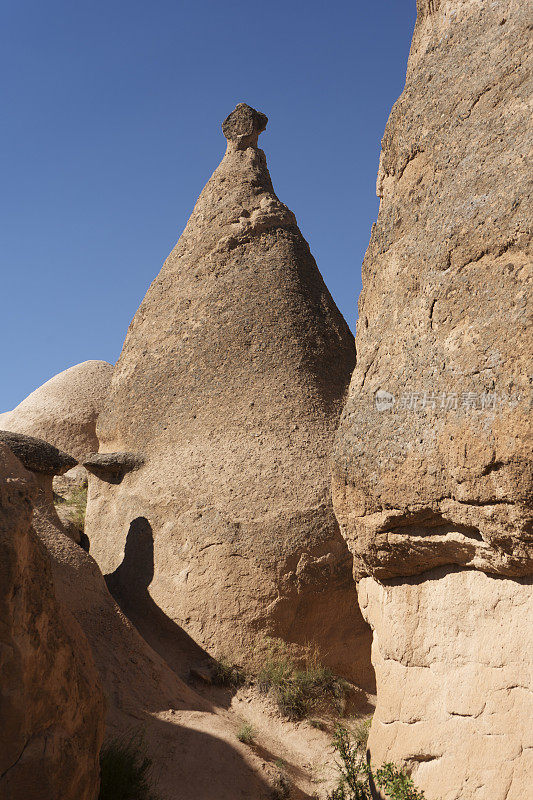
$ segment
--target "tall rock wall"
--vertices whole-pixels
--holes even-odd
[[[38,490],[33,479],[5,444],[0,444],[0,788],[0,800],[58,800],[97,800],[99,784],[98,756],[103,734],[104,708],[102,691],[87,642],[75,620],[56,597],[51,574],[50,559],[31,527],[33,501]]]
[[[225,156],[204,189],[181,238],[150,287],[130,327],[113,377],[111,393],[97,425],[101,452],[126,451],[145,459],[143,465],[111,483],[91,478],[86,529],[95,558],[107,574],[121,564],[131,521],[145,517],[154,535],[154,574],[149,589],[156,603],[204,646],[237,659],[246,658],[259,630],[301,644],[315,642],[330,666],[370,688],[373,680],[369,657],[369,630],[354,607],[350,556],[332,511],[329,460],[334,432],[355,358],[353,338],[328,291],[291,211],[276,197],[258,136],[266,125],[266,117],[241,103],[222,125],[228,142]]]
[[[386,761],[404,763],[429,800],[522,800],[528,796],[533,765],[533,753],[531,681],[533,671],[532,578],[510,579],[476,570],[442,567],[422,575],[383,584],[368,576],[359,582],[359,603],[374,631],[373,658],[378,684],[377,704],[369,742],[373,762],[378,765]]]
[[[533,711],[525,671],[531,668],[532,655],[526,639],[533,612],[528,581],[533,569],[530,385],[531,345],[528,291],[531,284],[531,173],[526,164],[531,146],[531,19],[527,4],[510,0],[489,3],[478,0],[420,0],[404,91],[392,111],[383,138],[377,188],[382,202],[364,262],[356,341],[357,361],[335,445],[333,477],[334,508],[362,582],[362,607],[374,630],[373,657],[378,682],[378,705],[369,742],[375,760],[405,759],[430,800],[518,800],[526,795],[529,747],[524,723]]]

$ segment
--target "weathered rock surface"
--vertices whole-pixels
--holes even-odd
[[[104,708],[102,692],[87,641],[73,617],[57,599],[51,575],[50,560],[31,526],[32,510],[38,491],[35,481],[4,443],[0,442],[0,787],[0,800],[26,800],[37,797],[41,800],[96,800],[99,784],[98,756],[103,733]]]
[[[381,206],[364,262],[357,334],[357,362],[336,445],[334,489],[336,513],[357,557],[359,571],[384,578],[417,573],[440,564],[464,564],[499,573],[523,575],[533,570],[531,516],[528,507],[532,487],[530,389],[531,340],[526,299],[531,267],[531,243],[528,231],[531,203],[531,177],[525,161],[530,146],[528,101],[529,14],[524,4],[512,1],[488,4],[471,0],[464,2],[421,3],[410,56],[405,90],[393,109],[385,130],[378,182]]]
[[[0,430],[0,443],[5,444],[28,470],[45,475],[61,475],[76,465],[77,461],[71,456],[45,441],[31,436]]]
[[[98,440],[96,436],[96,420],[109,390],[113,366],[105,361],[90,360],[74,366],[58,374],[33,392],[12,411],[2,415],[0,426],[7,430],[41,438],[81,460],[89,454],[98,450]]]
[[[531,578],[509,579],[473,570],[440,567],[415,578],[398,579],[391,585],[381,585],[373,578],[364,578],[359,585],[359,598],[363,613],[375,631],[372,654],[378,685],[378,699],[368,744],[375,764],[385,761],[404,762],[429,800],[522,800],[529,795],[533,765],[533,704],[531,686],[533,666],[533,595]]]
[[[237,659],[245,657],[259,629],[297,643],[316,642],[333,668],[370,686],[373,680],[369,660],[369,631],[354,607],[351,560],[332,511],[328,463],[334,431],[354,361],[353,337],[327,290],[293,215],[274,193],[264,154],[255,144],[267,118],[241,103],[223,124],[228,140],[226,155],[204,189],[181,238],[148,291],[130,327],[114,376],[112,389],[98,423],[100,451],[130,452],[144,456],[145,465],[125,475],[117,486],[91,478],[87,522],[92,552],[105,573],[113,572],[121,562],[130,521],[145,517],[154,531],[155,573],[150,592],[158,605],[203,645]]]
[[[530,14],[524,3],[513,1],[487,3],[472,0],[420,0],[404,92],[393,109],[384,134],[378,179],[380,210],[365,259],[356,339],[357,362],[335,444],[333,483],[334,509],[355,561],[356,576],[365,578],[365,615],[374,628],[373,660],[377,671],[378,708],[370,739],[376,760],[395,758],[416,765],[415,778],[431,800],[519,800],[526,791],[527,757],[524,721],[533,712],[522,671],[530,659],[521,629],[532,628],[526,578],[533,570],[530,371],[531,357],[530,316],[526,302],[531,272],[531,174],[526,164],[530,145]]]
[[[209,658],[170,620],[155,605],[148,592],[151,575],[146,546],[138,543],[138,525],[133,525],[129,540],[130,550],[142,557],[127,588],[136,602],[137,622],[149,628],[165,658],[152,650],[112,599],[100,570],[93,559],[64,535],[63,527],[55,512],[50,493],[41,492],[33,499],[35,531],[51,558],[54,585],[57,596],[72,613],[87,637],[107,700],[106,739],[127,739],[139,735],[154,765],[153,776],[154,790],[162,800],[212,800],[215,786],[217,800],[255,799],[270,800],[276,769],[236,738],[242,720],[213,707],[183,682],[178,675],[189,670],[191,663],[209,663]],[[51,800],[52,796],[27,794],[24,800],[36,797]],[[70,800],[71,795],[58,793],[53,799]],[[5,800],[19,800],[19,796],[8,795]]]
[[[136,454],[120,452],[121,453],[98,453],[92,454],[84,460],[83,465],[88,471],[96,475],[100,478],[110,483],[119,483],[126,473],[138,468],[144,463],[144,459]]]

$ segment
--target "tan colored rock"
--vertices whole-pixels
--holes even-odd
[[[368,743],[375,765],[387,761],[404,762],[418,787],[423,788],[428,800],[522,800],[529,796],[533,766],[533,696],[531,680],[533,672],[533,595],[531,578],[508,579],[473,570],[441,567],[419,576],[382,586],[373,578],[364,578],[359,585],[359,599],[363,613],[375,631],[372,654],[378,686],[378,699]]]
[[[107,700],[106,740],[127,740],[134,736],[139,736],[154,765],[152,777],[154,791],[161,800],[211,800],[216,795],[217,800],[247,799],[270,800],[276,769],[236,738],[242,719],[214,707],[183,682],[179,675],[187,675],[194,664],[200,669],[211,662],[207,655],[197,646],[155,605],[148,592],[150,580],[150,559],[147,555],[146,542],[140,548],[135,535],[147,531],[140,520],[133,525],[130,537],[130,550],[144,556],[134,573],[130,590],[136,589],[135,600],[136,622],[147,630],[158,647],[158,654],[147,644],[111,597],[99,568],[91,557],[64,535],[63,527],[55,512],[50,493],[40,492],[34,500],[34,526],[51,559],[56,594],[71,611],[87,637]],[[70,795],[56,794],[52,800],[69,800]],[[20,800],[9,795],[5,800]]]
[[[358,570],[384,578],[417,573],[440,564],[461,564],[510,575],[525,575],[533,570],[530,500],[532,483],[530,390],[528,376],[532,359],[531,313],[525,302],[531,281],[530,207],[531,175],[525,160],[530,147],[528,8],[513,0],[490,5],[472,0],[462,2],[420,3],[404,91],[391,113],[384,135],[378,182],[381,206],[364,262],[357,334],[357,362],[336,446],[334,485],[335,511],[358,559]]]
[[[103,733],[104,708],[102,692],[87,641],[75,620],[57,598],[52,579],[49,558],[31,526],[32,506],[38,493],[36,481],[4,443],[0,443],[0,748],[0,800],[59,800],[96,800],[99,786],[98,756]]]
[[[0,428],[40,438],[71,454],[80,461],[89,454],[98,450],[98,440],[96,436],[96,421],[109,389],[113,369],[112,365],[104,361],[90,360],[69,368],[55,376],[33,392],[13,410],[0,417]]]
[[[416,779],[430,800],[520,800],[526,789],[526,743],[523,721],[527,712],[522,669],[531,656],[520,630],[532,624],[525,579],[533,570],[530,372],[532,345],[527,297],[531,282],[531,173],[526,160],[531,147],[530,123],[531,47],[529,8],[516,0],[488,4],[473,0],[420,0],[403,95],[393,107],[383,138],[377,190],[382,202],[364,262],[356,341],[357,361],[335,443],[333,486],[334,509],[354,558],[356,576],[365,577],[365,614],[374,628],[373,656],[378,682],[378,711],[370,739],[376,760],[393,758],[417,764]],[[486,707],[479,699],[486,689]]]
[[[369,659],[369,631],[354,607],[350,557],[332,512],[329,482],[329,458],[333,436],[355,355],[352,336],[328,291],[291,211],[275,197],[264,153],[255,145],[267,118],[241,103],[222,126],[228,138],[226,155],[204,189],[181,238],[148,291],[130,327],[98,427],[101,454],[127,452],[143,457],[145,462],[115,485],[91,478],[86,528],[95,558],[107,574],[121,563],[130,522],[139,516],[148,519],[155,539],[155,574],[150,590],[156,603],[210,651],[225,652],[235,659],[246,659],[259,629],[299,644],[316,642],[330,666],[370,687],[373,679]]]

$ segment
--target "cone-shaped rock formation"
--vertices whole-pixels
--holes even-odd
[[[316,642],[331,665],[369,685],[368,633],[355,608],[355,587],[350,575],[350,559],[332,511],[329,483],[329,454],[345,391],[355,360],[354,339],[329,293],[291,211],[275,195],[263,151],[257,148],[257,136],[266,127],[267,117],[241,103],[223,123],[227,153],[202,192],[182,236],[149,289],[131,325],[112,382],[111,392],[98,424],[100,452],[131,452],[145,459],[143,464],[113,485],[91,476],[87,528],[93,554],[108,574],[120,564],[131,519],[146,517],[154,531],[154,576],[150,590],[156,602],[202,644],[240,659],[260,629],[298,643]],[[353,652],[361,661],[353,665]]]

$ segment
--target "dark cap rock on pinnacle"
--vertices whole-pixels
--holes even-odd
[[[237,148],[256,147],[259,134],[265,130],[268,120],[267,116],[256,110],[244,103],[239,103],[222,124],[222,130],[227,140],[235,144]]]

